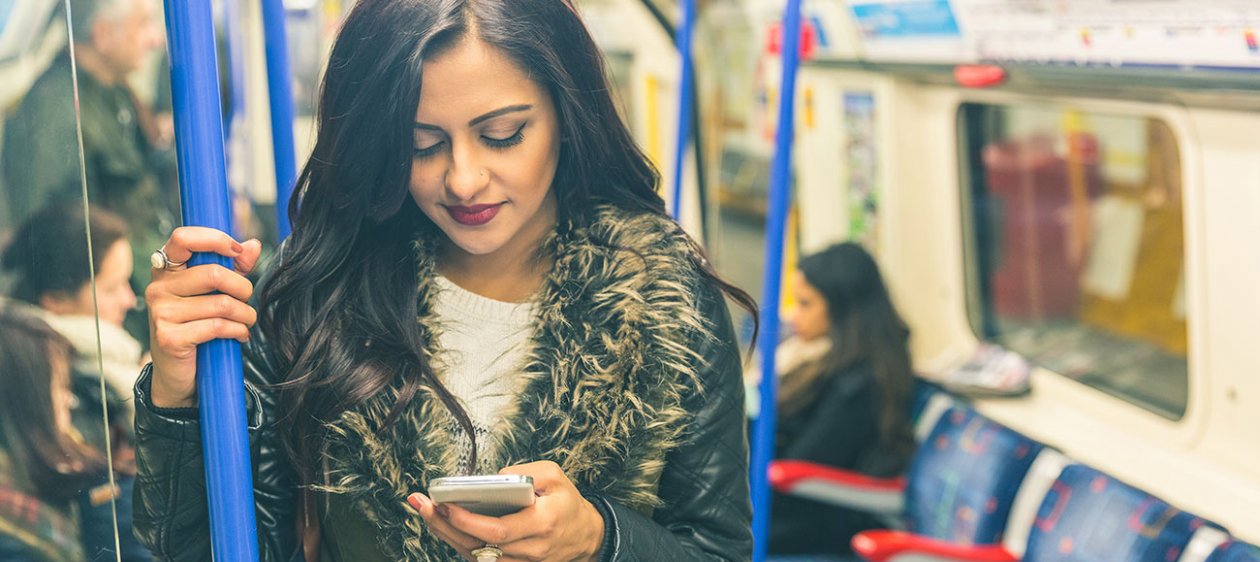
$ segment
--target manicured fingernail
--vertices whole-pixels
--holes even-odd
[[[424,506],[424,502],[421,498],[421,494],[412,494],[407,497],[408,502],[414,509],[420,510]]]
[[[243,246],[237,242],[233,241],[231,247],[232,250],[237,254],[239,254],[243,252]]]

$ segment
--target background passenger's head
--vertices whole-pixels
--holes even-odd
[[[152,0],[70,0],[72,33],[77,44],[82,48],[88,49],[112,80],[120,80],[139,68],[147,55],[162,45],[161,29],[158,25],[156,3]]]
[[[896,312],[876,262],[870,254],[859,244],[848,242],[835,245],[801,260],[792,280],[799,303],[790,320],[796,335],[807,340],[828,336],[836,339],[863,339],[862,333],[873,333],[902,342],[908,337],[908,330]]]
[[[31,484],[41,498],[65,499],[76,492],[81,478],[103,466],[99,456],[73,436],[71,413],[73,398],[70,383],[70,367],[74,353],[69,342],[38,318],[11,305],[0,305],[0,385],[0,447],[9,457],[14,473]]]
[[[132,253],[127,237],[127,227],[119,217],[107,211],[95,208],[89,210],[86,228],[81,203],[53,203],[34,214],[16,230],[0,261],[5,269],[14,273],[15,279],[11,292],[12,297],[40,307],[54,314],[91,316],[98,310],[101,322],[121,326],[127,312],[136,306],[136,296],[130,284],[133,266]],[[89,234],[92,242],[93,258],[90,264],[87,259]],[[96,293],[94,298],[90,267],[96,271]]]

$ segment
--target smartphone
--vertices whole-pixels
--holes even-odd
[[[516,512],[535,503],[535,494],[532,477],[520,475],[479,475],[473,476],[440,477],[432,481],[428,489],[430,498],[438,505],[452,503],[471,512],[489,516],[498,517]]]

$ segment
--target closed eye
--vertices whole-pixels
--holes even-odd
[[[523,123],[513,134],[505,138],[499,138],[483,135],[482,140],[488,147],[499,149],[505,149],[520,144],[523,140],[523,130],[528,123]]]
[[[416,158],[427,158],[435,155],[440,152],[446,141],[442,141],[423,148],[418,147],[414,149],[413,156]]]

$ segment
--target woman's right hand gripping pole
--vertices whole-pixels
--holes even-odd
[[[183,265],[153,270],[152,279],[145,292],[149,320],[153,368],[151,394],[152,404],[160,408],[196,407],[196,346],[214,339],[234,339],[245,343],[258,316],[248,302],[253,292],[253,284],[244,276],[254,268],[261,251],[261,243],[254,239],[240,244],[224,232],[209,227],[177,227],[163,247],[169,262],[184,263],[196,252],[213,252],[233,259],[234,271],[216,264],[206,264],[190,267]]]

